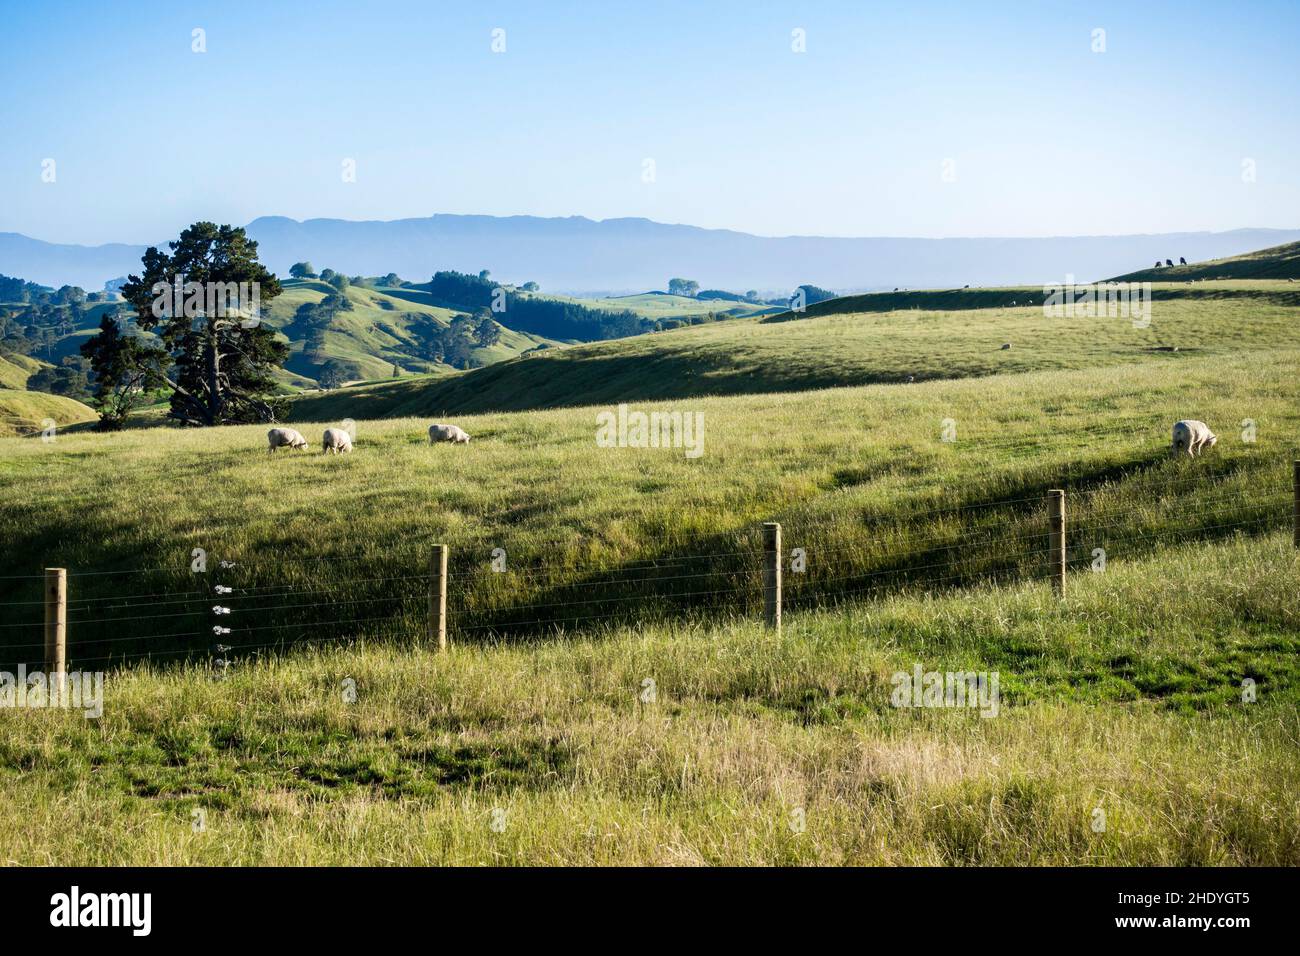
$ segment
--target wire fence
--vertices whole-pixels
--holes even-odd
[[[1113,485],[1065,488],[1068,510],[1061,538],[1055,538],[1048,496],[1041,492],[917,509],[868,508],[827,522],[798,514],[785,522],[780,553],[770,553],[758,525],[721,534],[688,551],[578,560],[592,549],[575,545],[574,537],[525,542],[453,541],[445,580],[431,575],[432,539],[418,538],[381,553],[373,547],[320,554],[267,553],[231,560],[194,550],[186,563],[138,568],[69,568],[63,614],[69,668],[102,669],[144,659],[206,661],[222,672],[246,656],[303,644],[333,644],[361,639],[423,642],[431,632],[433,610],[445,601],[449,633],[469,641],[604,626],[624,626],[718,614],[764,614],[778,563],[782,609],[798,612],[900,594],[929,593],[1008,584],[1060,583],[1067,574],[1103,570],[1107,561],[1138,557],[1172,545],[1267,533],[1293,526],[1300,547],[1300,469],[1289,487],[1281,480],[1237,486],[1229,473],[1168,481],[1135,501],[1122,499]],[[0,576],[0,655],[8,666],[39,668],[48,658],[48,598],[44,573]]]

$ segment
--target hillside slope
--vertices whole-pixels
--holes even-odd
[[[737,319],[608,342],[566,347],[444,378],[373,387],[329,397],[298,399],[289,415],[297,421],[368,417],[422,416],[601,404],[983,376],[1048,369],[1069,369],[1153,359],[1174,363],[1199,354],[1230,354],[1246,349],[1268,349],[1291,336],[1300,315],[1300,297],[1293,293],[1219,289],[1210,294],[1203,297],[1183,296],[1153,302],[1149,326],[1137,329],[1130,318],[1046,317],[1041,307],[834,313],[838,299],[810,309],[808,316]],[[1025,291],[969,292],[982,304],[986,295],[1024,299]]]
[[[1188,264],[1146,269],[1116,277],[1115,281],[1151,281],[1155,282],[1220,280],[1225,279],[1250,280],[1283,279],[1300,280],[1300,242],[1293,242],[1239,255]]]
[[[752,606],[762,520],[781,520],[789,547],[806,547],[811,571],[791,578],[792,602],[799,607],[854,587],[930,588],[952,581],[1041,575],[1046,490],[1071,488],[1071,561],[1088,563],[1093,547],[1105,547],[1118,562],[1147,554],[1167,537],[1215,540],[1260,526],[1290,536],[1291,468],[1300,421],[1292,384],[1300,351],[1276,348],[1079,370],[692,400],[687,410],[704,416],[697,458],[678,448],[602,447],[591,408],[460,417],[475,441],[462,446],[428,444],[426,417],[357,422],[354,453],[339,457],[311,453],[267,455],[264,426],[68,434],[50,445],[30,438],[0,441],[0,603],[32,600],[27,576],[54,565],[80,572],[142,570],[126,581],[77,575],[75,629],[82,654],[209,651],[212,602],[194,591],[189,552],[201,546],[236,564],[238,644],[256,642],[267,629],[329,637],[345,622],[381,620],[397,628],[419,627],[426,613],[429,546],[438,541],[451,545],[457,621],[469,633],[604,612],[643,615]],[[1194,462],[1168,455],[1170,423],[1186,416],[1205,420],[1222,436],[1212,455]],[[498,546],[507,552],[510,577],[492,573],[488,558]],[[26,644],[17,629],[0,634],[0,645]],[[1237,423],[1255,421],[1254,441],[1243,440]],[[1198,617],[1185,616],[1184,632],[1205,632]],[[1278,597],[1278,607],[1295,617],[1294,601]],[[944,440],[945,419],[955,423],[954,441]],[[321,428],[302,429],[317,449]],[[159,592],[168,607],[144,610]]]
[[[47,364],[31,357],[17,354],[0,354],[0,388],[24,389],[30,376]]]
[[[0,436],[32,435],[41,432],[47,420],[52,420],[59,429],[72,425],[96,421],[99,415],[86,405],[66,397],[37,392],[5,388],[0,388]]]
[[[426,293],[406,288],[370,288],[353,285],[345,293],[353,309],[336,313],[323,333],[324,345],[321,354],[328,359],[342,359],[357,365],[361,379],[390,379],[394,362],[405,372],[449,371],[448,367],[419,354],[415,329],[421,323],[446,328],[461,310],[434,303]],[[319,303],[335,290],[321,280],[283,280],[283,293],[273,301],[267,321],[290,338],[291,354],[285,368],[297,375],[313,380],[319,373],[319,366],[306,353],[305,331],[294,319],[302,305]],[[472,349],[473,360],[484,365],[506,359],[538,346],[552,344],[550,340],[506,328],[498,323],[500,338],[497,343]]]

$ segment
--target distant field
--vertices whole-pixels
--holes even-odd
[[[560,295],[543,294],[547,297],[582,304],[594,308],[614,311],[629,310],[649,319],[695,316],[713,313],[719,316],[732,317],[773,314],[783,311],[780,307],[721,299],[705,299],[661,293],[644,293],[634,295],[614,296],[602,298],[578,298]]]
[[[1178,364],[1196,356],[1236,354],[1244,349],[1267,349],[1291,336],[1300,315],[1300,300],[1260,298],[1232,285],[1212,295],[1155,300],[1147,328],[1137,328],[1126,318],[1045,317],[1041,306],[847,313],[832,311],[839,299],[813,307],[806,318],[737,319],[620,340],[558,349],[435,381],[377,386],[365,392],[366,417],[452,414],[734,394],[791,391],[842,386],[984,376],[1052,369],[1074,369],[1150,361]],[[293,421],[316,421],[347,415],[344,395],[299,400],[291,414]],[[997,292],[1011,299],[1029,294],[1027,290]]]

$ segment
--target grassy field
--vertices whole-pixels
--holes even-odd
[[[0,438],[0,652],[9,665],[40,660],[40,568],[70,569],[70,665],[109,671],[103,717],[0,709],[0,836],[16,863],[705,863],[1300,864],[1300,655],[1297,553],[1291,545],[1291,461],[1299,455],[1300,414],[1285,306],[1233,298],[1159,303],[1150,330],[1104,320],[1043,320],[1041,310],[966,310],[922,316],[858,314],[765,324],[742,320],[608,344],[610,350],[659,343],[669,364],[691,351],[748,368],[747,394],[679,397],[641,409],[703,414],[703,451],[597,446],[595,406],[456,416],[475,439],[468,446],[428,445],[428,416],[381,418],[388,409],[343,401],[372,389],[343,389],[321,423],[357,418],[353,455],[266,454],[263,427],[60,434],[54,442]],[[891,675],[914,668],[998,672],[1000,713],[892,707]],[[761,521],[780,520],[786,549],[805,549],[807,572],[786,568],[786,627],[779,637],[761,628]],[[451,652],[440,655],[424,646],[428,557],[435,542],[451,545]],[[1045,494],[1067,488],[1069,591],[1062,602],[1047,587]],[[800,360],[883,382],[799,391],[771,375]],[[1207,420],[1221,440],[1198,460],[1167,456],[1169,424],[1186,416]],[[234,587],[229,638],[211,635],[214,582]],[[194,547],[235,567],[198,576],[188,569]],[[560,368],[578,348],[506,365]],[[897,385],[905,370],[930,364],[936,375]],[[722,333],[753,331],[748,355]],[[400,382],[413,400],[438,382]],[[493,549],[505,549],[506,571],[492,571]]]
[[[895,710],[889,703],[891,670],[961,665],[990,647],[1081,648],[1080,622],[1118,614],[1114,627],[1170,621],[1149,588],[1162,574],[1209,587],[1202,609],[1216,625],[1229,616],[1213,600],[1267,567],[1283,574],[1282,541],[1200,547],[1195,558],[1173,554],[1084,582],[1066,611],[1035,587],[922,602],[902,599],[856,610],[797,615],[779,638],[751,623],[661,626],[589,633],[527,645],[463,644],[443,655],[385,644],[316,651],[240,665],[222,682],[206,669],[132,670],[111,678],[99,722],[64,713],[13,714],[0,722],[0,834],[7,862],[27,864],[709,864],[1294,865],[1300,861],[1296,701],[1262,690],[1255,704],[1228,701],[1190,718],[1149,699],[1102,705],[1061,695],[1036,700],[1034,676],[1017,667],[1022,686],[994,720],[964,711]],[[1129,640],[1139,662],[1160,656]],[[1098,808],[1105,814],[1105,832],[1093,830]]]

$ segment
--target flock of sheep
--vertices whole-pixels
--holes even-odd
[[[310,446],[304,436],[294,428],[278,427],[268,430],[268,451],[272,453],[283,447],[299,449],[305,449]],[[323,433],[322,452],[339,454],[353,451],[351,436],[347,430],[342,428],[328,428]],[[443,424],[432,424],[428,430],[430,443],[444,442],[465,443],[470,442],[470,436],[458,426]]]
[[[1173,426],[1171,452],[1176,455],[1186,454],[1193,457],[1216,444],[1217,437],[1204,422],[1197,420],[1180,420]],[[294,428],[278,427],[268,430],[268,451],[273,452],[282,447],[305,449],[309,447],[307,440]],[[322,447],[323,453],[343,453],[352,451],[352,438],[347,430],[340,428],[327,428],[323,434]],[[468,443],[471,437],[457,425],[433,424],[428,430],[430,444],[441,442]]]

